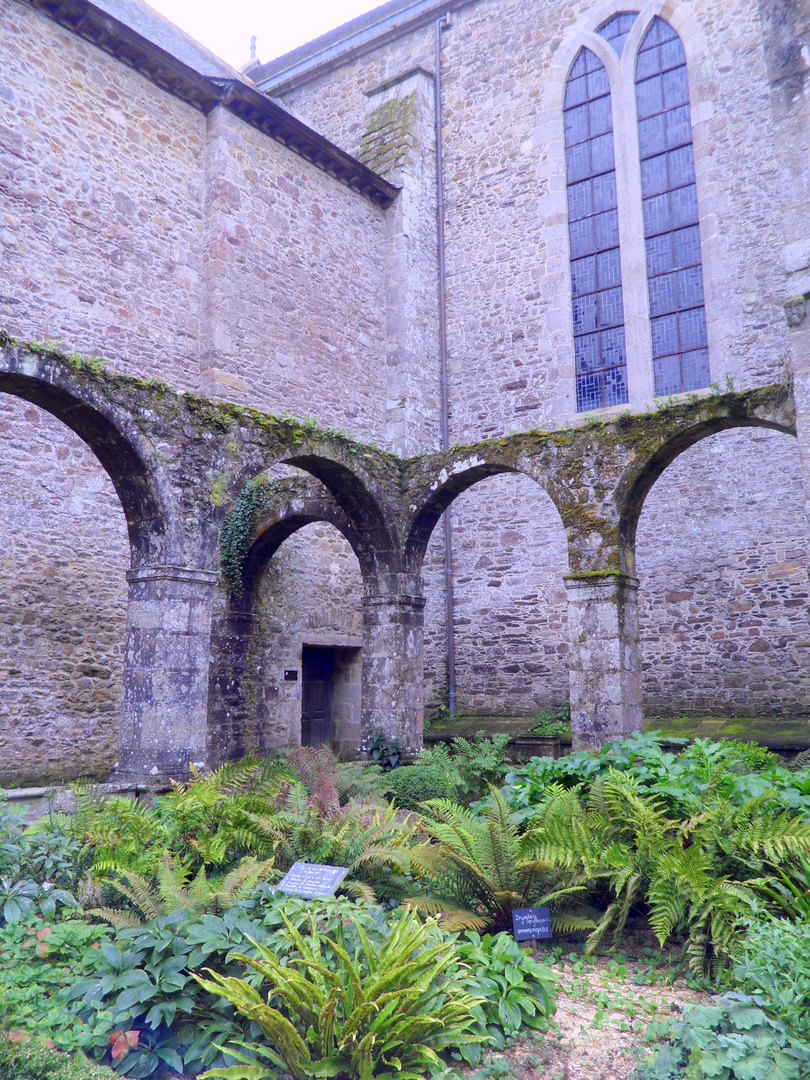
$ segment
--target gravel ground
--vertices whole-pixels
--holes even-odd
[[[613,971],[609,960],[598,958],[578,972],[573,971],[569,963],[559,974],[561,988],[555,1018],[559,1030],[534,1039],[517,1039],[503,1056],[504,1080],[623,1080],[629,1080],[644,1054],[645,1034],[649,1023],[679,1016],[686,1004],[709,1001],[709,996],[688,988],[681,979],[672,984],[635,985],[631,974]]]

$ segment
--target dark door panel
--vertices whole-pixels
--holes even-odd
[[[305,746],[331,745],[332,739],[331,704],[332,680],[334,665],[334,650],[304,646],[302,658],[302,716],[301,743]]]

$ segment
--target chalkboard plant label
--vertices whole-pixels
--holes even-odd
[[[347,874],[349,869],[329,865],[313,864],[300,862],[295,862],[278,886],[279,890],[301,896],[308,899],[331,896]]]
[[[516,941],[548,939],[552,938],[550,910],[548,906],[512,910],[513,932]]]

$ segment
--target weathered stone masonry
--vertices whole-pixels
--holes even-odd
[[[572,623],[571,702],[576,745],[587,747],[638,728],[640,720],[639,654],[635,611],[634,536],[644,498],[662,469],[689,446],[726,427],[760,426],[790,433],[795,429],[790,389],[780,386],[712,397],[603,425],[549,432],[531,432],[404,460],[346,436],[123,376],[109,375],[79,361],[7,342],[0,355],[0,390],[38,404],[68,424],[88,444],[110,476],[127,515],[132,556],[118,776],[134,782],[183,773],[189,762],[212,764],[256,747],[258,733],[247,710],[239,711],[243,692],[238,630],[221,629],[212,646],[212,614],[223,548],[230,594],[222,623],[250,614],[253,567],[307,520],[330,520],[352,544],[363,574],[363,687],[361,740],[377,725],[399,736],[413,752],[420,748],[423,716],[421,568],[428,540],[440,516],[456,496],[486,476],[522,472],[545,488],[558,510],[568,537]],[[256,499],[264,475],[278,463],[303,469],[317,481],[270,483]],[[247,500],[239,545],[222,543]]]
[[[564,429],[575,424],[561,96],[570,58],[615,4],[455,0],[447,6],[401,2],[383,35],[372,12],[332,38],[250,74],[318,129],[313,130],[152,14],[129,26],[112,0],[100,8],[83,0],[0,0],[0,327],[19,340],[45,340],[206,397],[296,417],[306,443],[330,427],[351,432],[344,467],[321,472],[268,448],[246,454],[228,410],[211,425],[172,406],[151,449],[116,412],[117,437],[73,416],[92,453],[64,425],[72,410],[40,388],[27,399],[1,395],[0,770],[4,783],[104,773],[116,761],[133,778],[299,739],[301,685],[282,681],[309,645],[333,650],[339,749],[352,754],[373,722],[417,741],[421,708],[441,701],[445,682],[444,569],[433,523],[435,491],[413,501],[426,513],[413,533],[403,499],[422,470],[454,519],[458,702],[470,712],[526,715],[571,696],[583,743],[635,726],[646,712],[778,715],[810,710],[804,495],[810,270],[806,62],[802,59],[810,18],[805,0],[647,3],[641,18],[659,13],[679,30],[688,58],[713,379],[747,391],[792,380],[797,419],[769,417],[772,430],[693,420],[702,436],[670,462],[659,480],[630,512],[614,489],[613,414],[604,414],[590,460],[583,428],[568,447]],[[486,463],[462,468],[468,487],[434,457],[440,424],[437,349],[433,64],[433,21],[450,9],[442,41],[451,437]],[[240,596],[221,577],[219,528],[237,512],[253,479],[269,497],[251,528]],[[383,462],[398,479],[369,520],[365,494],[351,494],[356,461]],[[110,460],[121,451],[144,461],[140,496]],[[575,493],[539,441],[538,428],[583,481]],[[643,396],[640,379],[630,412],[670,420]],[[646,324],[642,317],[631,360],[643,376]],[[181,459],[188,489],[182,497],[168,462]],[[605,457],[604,492],[587,480]],[[224,466],[193,460],[203,444]],[[531,463],[514,463],[521,437]],[[131,538],[137,520],[150,539]],[[123,686],[123,738],[117,732]]]

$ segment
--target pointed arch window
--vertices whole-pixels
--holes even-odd
[[[582,48],[575,61],[566,84],[564,115],[577,401],[577,412],[628,402],[628,398],[615,165],[610,85],[605,67],[592,51]]]
[[[564,117],[577,403],[578,412],[629,402],[618,215],[619,203],[644,239],[654,391],[659,396],[706,387],[710,379],[697,196],[685,51],[677,33],[663,18],[655,17],[634,56],[622,57],[639,12],[619,11],[600,26],[596,33],[610,44],[620,60],[623,123],[637,125],[643,206],[627,206],[629,182],[621,172],[617,191],[611,88],[606,68],[595,52],[582,46],[565,82]],[[643,292],[643,270],[639,266],[625,286]],[[636,118],[628,114],[635,96]]]
[[[660,395],[695,389],[709,384],[709,369],[700,236],[686,59],[679,36],[664,20],[656,16],[639,49],[635,76],[647,269],[655,392]]]

